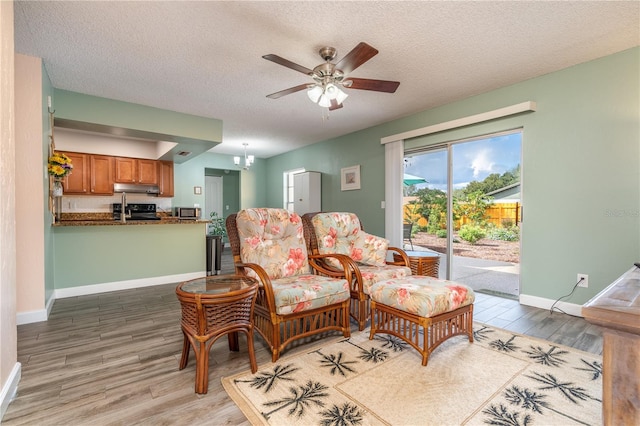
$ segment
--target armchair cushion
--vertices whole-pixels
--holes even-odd
[[[283,315],[309,310],[338,303],[346,300],[350,298],[349,284],[346,280],[339,278],[331,278],[318,275],[303,275],[299,276],[290,276],[271,281],[272,288],[274,294],[277,313]]]
[[[362,231],[360,221],[354,213],[333,212],[331,213],[319,213],[312,217],[312,222],[318,244],[318,250],[320,254],[343,254],[349,256],[355,261],[366,265],[379,266],[384,266],[388,247],[388,240],[367,233]],[[329,259],[330,264],[338,268],[342,267],[336,259]]]
[[[375,236],[367,233],[361,230],[356,234],[352,240],[352,244],[350,257],[355,261],[366,265],[377,266],[386,266],[386,258],[389,242],[387,239]]]
[[[240,243],[240,257],[243,263],[254,263],[260,265],[272,280],[310,273],[306,244],[304,239],[303,228],[300,216],[281,209],[255,208],[257,209],[246,209],[239,212],[236,220]],[[246,267],[248,275],[257,278],[257,274]]]

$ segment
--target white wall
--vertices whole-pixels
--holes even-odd
[[[45,197],[43,193],[48,183],[48,175],[45,168],[46,160],[43,155],[42,144],[43,138],[48,137],[48,128],[44,130],[41,115],[34,113],[42,111],[42,64],[40,58],[16,54],[15,59],[15,144],[16,164],[21,172],[16,174],[15,188],[16,216],[20,219],[16,221],[16,284],[17,312],[26,312],[42,310],[45,306],[44,249],[44,225],[41,212],[49,208],[44,205]]]
[[[0,305],[0,380],[0,419],[1,419],[17,387],[20,375],[20,366],[17,361],[16,296],[15,209],[15,156],[14,113],[14,48],[13,25],[13,2],[0,1],[0,171],[0,236]]]

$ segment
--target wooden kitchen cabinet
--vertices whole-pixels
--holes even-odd
[[[158,170],[159,197],[174,197],[174,163],[170,161],[158,161],[159,165]]]
[[[154,184],[158,184],[158,161],[154,160],[120,157],[115,157],[115,176],[114,181],[118,183]]]
[[[71,160],[73,167],[72,173],[63,179],[63,193],[71,195],[88,195],[90,188],[90,155],[86,154],[70,152],[64,152],[65,155]]]
[[[63,180],[63,191],[64,195],[113,195],[113,157],[108,156],[69,152],[64,152],[71,159],[73,167],[73,172]]]
[[[90,155],[90,195],[113,195],[113,157],[101,155]]]

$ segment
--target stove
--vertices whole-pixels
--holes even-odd
[[[156,204],[132,203],[128,203],[126,206],[126,212],[131,215],[125,219],[128,220],[146,220],[150,221],[157,220],[161,220],[161,218],[157,216],[156,211]],[[112,203],[112,210],[114,219],[119,221],[121,217],[122,207],[122,203]]]

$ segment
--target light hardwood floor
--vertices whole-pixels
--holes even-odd
[[[246,340],[240,333],[240,352],[229,352],[226,338],[219,339],[211,350],[208,395],[194,394],[195,359],[192,353],[186,370],[178,371],[183,337],[179,326],[180,307],[175,295],[176,283],[150,287],[56,300],[49,321],[18,326],[18,361],[22,363],[22,376],[17,396],[10,405],[2,421],[2,425],[74,425],[139,424],[157,425],[168,424],[248,424],[247,420],[223,390],[220,379],[249,369]],[[598,354],[602,353],[602,330],[577,317],[519,305],[516,301],[478,293],[473,313],[475,321],[548,340]],[[256,335],[256,356],[259,367],[271,363],[270,355],[262,339]],[[286,348],[284,356],[303,349],[307,341]],[[233,271],[228,254],[223,261],[223,272]],[[352,332],[358,329],[352,322]]]

